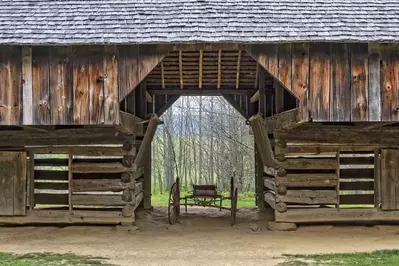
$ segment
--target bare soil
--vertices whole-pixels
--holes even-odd
[[[155,208],[154,212],[140,212],[137,223],[138,230],[131,232],[119,227],[96,227],[88,226],[50,227],[0,227],[0,251],[20,253],[45,252],[65,253],[72,252],[78,254],[104,257],[108,258],[110,263],[118,265],[276,265],[284,260],[282,254],[304,254],[371,251],[375,250],[399,248],[399,226],[330,226],[324,225],[314,226],[300,226],[296,232],[271,232],[266,229],[267,214],[259,212],[255,209],[240,209],[238,216],[238,224],[232,227],[229,224],[230,213],[226,211],[220,212],[216,209],[200,208],[190,208],[188,214],[182,213],[181,224],[171,226],[167,223],[166,208]]]

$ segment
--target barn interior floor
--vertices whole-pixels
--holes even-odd
[[[155,208],[153,212],[142,212],[138,223],[139,230],[129,233],[120,228],[102,226],[94,227],[75,226],[65,227],[0,227],[0,249],[4,252],[29,253],[36,252],[74,253],[108,258],[110,263],[114,265],[187,265],[187,261],[191,265],[276,265],[284,260],[281,254],[303,254],[349,252],[361,252],[374,250],[399,248],[397,237],[399,233],[399,228],[394,226],[376,226],[372,227],[356,226],[300,226],[296,232],[274,232],[265,230],[265,221],[258,220],[260,215],[256,209],[241,209],[238,218],[238,223],[235,227],[228,226],[229,216],[228,212],[219,213],[220,217],[209,217],[208,209],[198,208],[199,215],[195,215],[195,209],[189,210],[189,214],[183,217],[182,223],[172,226],[167,223],[166,208]]]

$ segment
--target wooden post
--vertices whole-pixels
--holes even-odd
[[[264,118],[266,114],[265,109],[266,111],[265,104],[265,74],[263,70],[259,71],[259,102],[258,104],[259,108],[259,112],[262,116]]]
[[[144,166],[144,171],[143,190],[144,194],[143,203],[143,208],[147,210],[153,209],[152,208],[151,201],[151,143],[150,143],[146,153],[146,162]]]
[[[71,214],[73,209],[72,206],[72,179],[73,175],[72,170],[72,165],[73,155],[71,154],[69,154],[68,165],[68,197],[69,211]]]
[[[29,159],[29,164],[30,164],[28,169],[29,173],[29,178],[28,183],[29,181],[29,186],[30,192],[29,190],[30,201],[29,199],[30,206],[30,210],[33,210],[35,206],[34,197],[34,159],[34,154],[35,153],[31,152],[29,154],[30,161]]]
[[[264,167],[258,151],[257,145],[255,142],[255,184],[256,200],[256,204],[259,209],[264,209],[266,205],[264,203]]]

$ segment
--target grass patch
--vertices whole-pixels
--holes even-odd
[[[331,254],[307,255],[308,256],[298,255],[286,255],[286,261],[280,264],[280,266],[314,266],[318,265],[323,266],[323,265],[334,266],[388,266],[399,265],[399,250],[382,250],[366,253],[353,253]]]
[[[246,193],[239,194],[238,197],[238,207],[254,207],[255,205],[255,194],[250,192],[244,192]],[[158,194],[152,195],[152,205],[155,206],[161,206],[163,207],[168,206],[168,202],[169,194],[167,193],[161,193],[163,194]],[[230,200],[224,200],[223,202],[223,206],[228,207],[232,206]],[[181,196],[182,197],[187,194],[187,192],[183,192],[182,191]],[[229,196],[228,192],[224,193],[222,195]]]
[[[6,253],[0,252],[0,266],[39,266],[72,265],[106,265],[110,266],[112,264],[107,264],[104,262],[104,258],[100,258],[87,256],[81,256],[74,254],[70,253],[66,254],[44,253],[32,253],[21,255],[10,253]]]

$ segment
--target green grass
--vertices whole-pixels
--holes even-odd
[[[322,266],[326,265],[331,266],[390,266],[399,265],[399,250],[381,250],[377,251],[368,253],[353,253],[331,254],[325,254],[302,256],[304,255],[286,255],[286,261],[280,264],[280,266]]]
[[[255,194],[250,192],[246,192],[238,195],[238,207],[254,207],[255,205]],[[157,206],[164,206],[162,207],[168,206],[168,200],[169,194],[165,192],[166,193],[152,195],[152,205],[156,207]],[[230,200],[224,200],[223,202],[223,206],[228,207],[231,205],[231,204]],[[182,197],[188,193],[181,193],[181,197]],[[230,194],[226,192],[227,193],[223,193],[223,195],[227,196]]]
[[[98,258],[86,256],[79,256],[71,253],[65,254],[43,253],[33,253],[21,255],[10,253],[6,253],[0,252],[0,266],[48,266],[65,265],[69,266],[82,265],[112,265],[104,263],[103,258]]]

